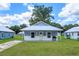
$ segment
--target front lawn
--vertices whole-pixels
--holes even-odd
[[[16,35],[16,36],[13,37],[15,38],[12,38],[0,39],[0,44],[3,43],[14,40],[22,40],[24,38],[21,36]]]
[[[49,42],[40,42],[42,41],[36,42],[23,42],[17,45],[2,52],[0,52],[0,55],[11,56],[29,56],[27,55],[32,56],[40,56],[38,55],[45,56],[55,56],[53,55],[57,56],[61,56],[65,55],[63,56],[75,55],[79,55],[79,41],[66,39],[63,38],[61,41]]]

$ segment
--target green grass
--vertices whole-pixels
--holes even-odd
[[[16,35],[14,38],[10,38],[2,39],[0,40],[0,44],[3,43],[14,40],[22,40],[24,38],[21,36]]]
[[[17,35],[13,38],[16,40],[23,40],[23,37],[18,35]]]
[[[0,52],[0,55],[11,56],[40,56],[38,55],[45,56],[71,56],[76,55],[77,56],[78,55],[79,57],[79,41],[75,40],[64,39],[64,37],[62,37],[61,41],[47,42],[43,42],[45,41],[41,42],[42,41],[37,42],[23,42],[17,45],[2,52]]]

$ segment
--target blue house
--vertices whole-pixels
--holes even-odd
[[[9,28],[2,26],[0,26],[0,39],[10,38],[14,36],[14,31],[10,30]]]

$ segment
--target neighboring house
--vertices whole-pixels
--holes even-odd
[[[29,41],[35,41],[39,40],[50,41],[57,41],[58,40],[58,36],[62,35],[61,34],[62,29],[60,29],[56,27],[50,25],[42,21],[41,21],[39,22],[38,22],[33,25],[26,28],[22,29],[24,32],[24,40]]]
[[[18,35],[23,36],[24,34],[24,32],[19,32]]]
[[[74,27],[64,32],[65,39],[66,38],[75,39],[79,39],[79,25],[78,27]]]
[[[0,39],[10,38],[14,36],[14,31],[10,30],[9,28],[2,26],[0,26]]]

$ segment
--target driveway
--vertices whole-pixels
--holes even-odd
[[[4,51],[4,50],[9,48],[13,46],[22,42],[23,41],[17,40],[12,40],[14,41],[10,41],[5,43],[0,44],[0,52]]]

